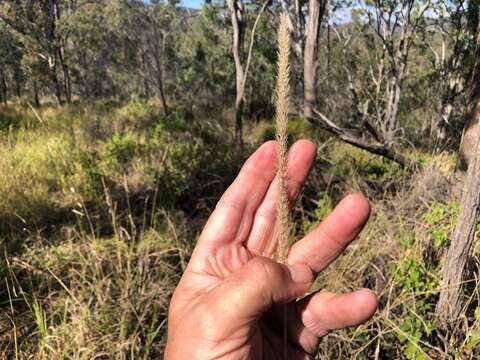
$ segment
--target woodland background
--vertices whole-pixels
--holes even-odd
[[[309,138],[318,145],[317,162],[294,212],[296,238],[301,236],[321,221],[344,194],[359,190],[370,198],[373,208],[372,218],[362,235],[334,265],[321,275],[314,286],[341,292],[367,286],[378,293],[381,307],[372,320],[358,328],[332,333],[321,343],[318,359],[469,359],[480,353],[480,248],[476,241],[479,188],[469,180],[480,179],[476,163],[476,129],[480,92],[479,0],[334,0],[208,1],[199,9],[188,9],[172,1],[108,0],[0,0],[0,279],[0,357],[11,359],[146,359],[162,357],[165,340],[167,307],[170,297],[202,227],[218,199],[252,149],[274,136],[273,103],[278,16],[281,11],[289,13],[292,41],[290,138]],[[474,194],[461,199],[463,183]],[[461,257],[451,256],[449,249],[460,249]],[[464,223],[473,218],[467,235]],[[450,268],[460,278],[452,281]]]

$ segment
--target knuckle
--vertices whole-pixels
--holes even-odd
[[[269,259],[261,257],[257,257],[248,262],[251,273],[255,275],[254,281],[259,282],[263,282],[267,284],[271,284],[278,283],[284,276],[284,272],[281,265]]]

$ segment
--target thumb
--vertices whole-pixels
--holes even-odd
[[[255,257],[227,278],[210,293],[213,307],[224,322],[232,322],[239,325],[254,321],[273,305],[288,303],[303,295],[309,288],[313,280],[313,274],[310,268],[305,264],[282,265],[268,258],[260,257]]]

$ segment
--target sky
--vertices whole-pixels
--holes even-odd
[[[181,0],[180,5],[186,7],[196,9],[198,9],[202,7],[204,1],[202,0]]]
[[[350,13],[351,9],[349,8],[345,8],[347,9],[341,9],[336,12],[335,13],[333,17],[333,21],[342,23],[347,22],[351,20],[351,16]],[[180,0],[180,6],[181,6],[194,9],[199,9],[203,6],[204,0]]]

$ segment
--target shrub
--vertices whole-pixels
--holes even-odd
[[[397,337],[403,347],[404,354],[407,359],[427,359],[426,352],[421,342],[428,342],[433,330],[435,329],[434,323],[429,318],[429,312],[433,310],[435,304],[434,297],[438,284],[436,280],[430,273],[422,262],[411,256],[407,256],[398,266],[390,266],[390,272],[392,273],[397,284],[402,290],[411,294],[414,301],[411,308],[409,305],[404,307],[403,321],[398,332]]]
[[[448,246],[450,237],[458,218],[459,210],[459,203],[452,200],[447,203],[434,202],[422,215],[422,219],[428,227],[428,232],[432,239],[435,247]]]

